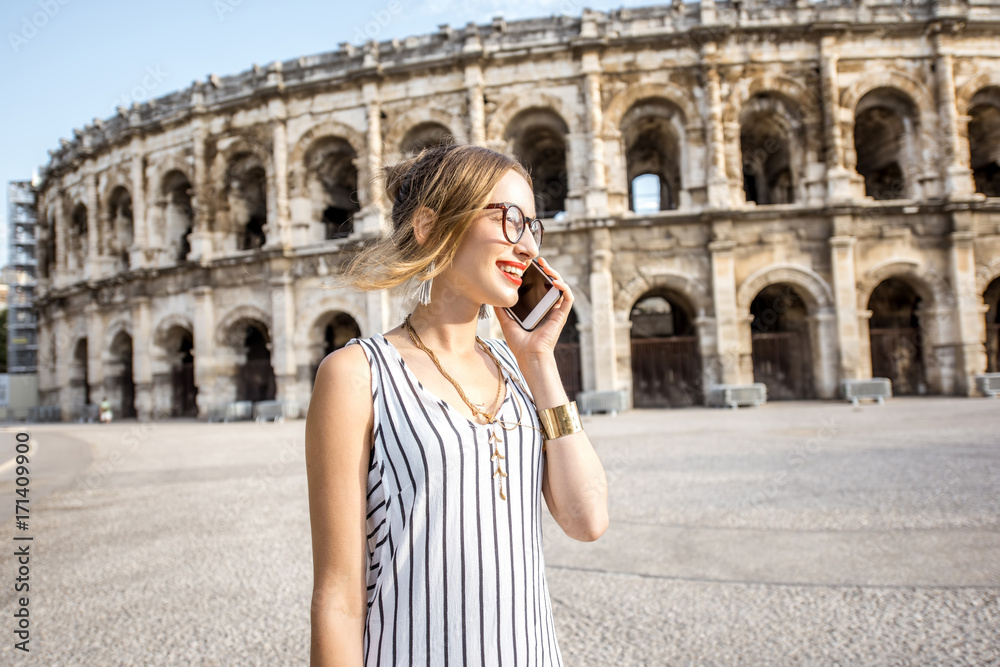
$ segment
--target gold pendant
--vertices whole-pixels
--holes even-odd
[[[502,470],[500,461],[505,458],[499,451],[499,446],[500,440],[497,436],[494,428],[490,434],[490,442],[494,448],[490,461],[497,461],[497,467],[493,475],[495,479],[499,478],[499,495],[502,501],[507,499],[503,489],[503,478],[509,476]]]

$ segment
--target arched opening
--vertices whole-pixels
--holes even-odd
[[[631,329],[631,360],[633,380],[633,402],[636,407],[677,407],[693,405],[702,402],[701,374],[702,370],[694,319],[694,312],[687,300],[668,290],[652,290],[639,298],[630,311]]]
[[[265,169],[257,157],[249,153],[244,153],[234,157],[229,166],[225,191],[229,217],[230,231],[237,235],[237,250],[252,250],[261,248],[266,242],[265,226],[267,221],[267,185]]]
[[[89,380],[88,355],[88,343],[87,338],[79,339],[74,348],[69,370],[69,384],[73,397],[72,402],[75,407],[92,404]]]
[[[358,190],[358,176],[355,164],[356,155],[354,150],[346,140],[336,137],[325,137],[312,146],[306,155],[307,183],[310,199],[318,209],[317,213],[323,227],[323,238],[327,240],[345,238],[353,232],[355,215],[360,209]]]
[[[995,373],[1000,371],[1000,277],[992,281],[984,293],[984,300],[988,308],[986,315],[986,336],[987,372]]]
[[[766,94],[758,94],[747,102],[740,114],[740,139],[744,187],[746,202],[753,202],[759,205],[787,204],[795,202],[792,141],[798,134],[789,110],[780,100]]]
[[[112,191],[109,200],[108,222],[105,247],[106,254],[114,259],[116,272],[124,271],[129,268],[129,250],[134,242],[134,226],[131,194],[123,187],[119,186]]]
[[[171,416],[178,417],[195,417],[198,413],[196,399],[198,390],[195,384],[193,348],[193,337],[192,333],[180,327],[176,327],[167,335],[172,347],[171,382]]]
[[[190,182],[184,174],[175,170],[168,173],[163,180],[162,193],[165,203],[165,212],[166,244],[169,249],[170,254],[177,262],[186,261],[191,249],[189,237],[193,230],[194,214],[192,204],[192,190]]]
[[[916,112],[912,102],[901,93],[891,89],[880,89],[868,93],[858,103],[855,120],[854,141],[857,158],[856,171],[864,178],[866,195],[878,200],[889,200],[908,197],[910,186],[908,177],[914,157],[915,118]]]
[[[979,92],[973,97],[968,128],[970,151],[970,165],[973,171],[976,191],[984,194],[989,197],[1000,197],[1000,88],[992,87]]]
[[[812,354],[807,306],[793,287],[786,284],[772,284],[760,291],[750,305],[752,350],[754,381],[763,383],[767,386],[768,400],[785,400],[813,398]]]
[[[39,238],[40,252],[39,262],[40,272],[40,277],[44,279],[50,279],[56,267],[56,225],[54,216],[53,215],[43,229],[44,238]]]
[[[872,292],[868,305],[872,315],[869,323],[873,377],[885,377],[891,379],[893,395],[917,395],[927,393],[926,375],[923,354],[923,338],[919,326],[919,309],[922,299],[908,282],[898,278],[889,278],[878,285]]]
[[[275,400],[276,386],[273,369],[271,365],[270,342],[264,325],[256,322],[245,322],[243,326],[243,342],[244,362],[239,366],[237,381],[237,401],[255,401]]]
[[[575,400],[576,395],[582,390],[582,376],[580,360],[580,339],[578,327],[578,321],[575,310],[571,309],[566,322],[561,332],[554,351],[555,358],[566,393],[570,400]]]
[[[318,347],[320,351],[319,358],[313,367],[313,379],[314,379],[319,366],[323,359],[334,351],[343,347],[352,339],[361,337],[361,330],[355,319],[348,314],[340,311],[335,311],[328,314],[320,320],[317,333],[321,333],[322,337]]]
[[[133,341],[130,335],[123,331],[117,334],[113,340],[110,348],[111,362],[108,369],[106,388],[113,406],[117,403],[118,407],[114,412],[116,418],[128,418],[136,416],[135,403],[135,386],[133,372]]]
[[[82,270],[88,256],[88,232],[89,224],[87,207],[80,202],[73,208],[70,218],[70,231],[69,248],[70,270]]]
[[[427,148],[446,145],[451,145],[455,143],[455,138],[447,128],[439,123],[429,121],[419,124],[407,131],[400,143],[400,152],[405,155],[414,155]]]
[[[508,127],[505,136],[515,154],[531,174],[536,202],[536,216],[540,218],[552,218],[565,210],[568,189],[567,154],[566,136],[569,130],[563,120],[554,112],[548,109],[529,109],[517,114]]]
[[[621,125],[625,151],[630,203],[634,212],[641,213],[677,209],[679,202],[679,194],[681,189],[680,148],[676,123],[680,122],[679,112],[671,105],[661,100],[647,100],[634,105],[623,117]],[[653,196],[643,194],[655,189],[655,201]],[[638,181],[641,177],[646,181]],[[636,190],[637,182],[640,190]]]

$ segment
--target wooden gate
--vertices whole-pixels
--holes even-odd
[[[566,393],[571,401],[576,400],[576,396],[582,389],[582,385],[580,361],[580,343],[557,343],[554,352],[555,358]]]
[[[870,330],[871,343],[872,371],[873,377],[886,377],[891,380],[893,395],[914,395],[924,393],[926,389],[923,362],[919,340],[919,328],[878,328]]]
[[[803,343],[802,334],[796,331],[785,331],[781,332],[752,332],[752,350],[754,381],[764,383],[767,387],[768,400],[788,400],[810,398],[812,394],[811,377],[811,360],[805,353],[806,347]]]
[[[237,380],[237,400],[253,401],[274,400],[276,391],[273,370],[268,359],[247,360],[239,369]]]
[[[631,341],[633,385],[633,400],[635,407],[680,407],[702,403],[701,372],[701,363],[696,336],[676,336],[667,338],[635,339]]]
[[[197,407],[196,400],[197,390],[194,380],[194,362],[183,362],[173,365],[171,372],[172,394],[171,417],[186,417],[197,416]]]

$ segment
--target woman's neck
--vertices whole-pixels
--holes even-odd
[[[478,318],[478,305],[474,308],[461,308],[454,304],[436,308],[433,301],[429,306],[417,305],[410,317],[410,322],[424,344],[437,353],[461,357],[476,353],[476,334]]]

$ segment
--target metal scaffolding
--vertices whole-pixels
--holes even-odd
[[[36,233],[37,217],[36,192],[30,181],[10,181],[8,185],[9,226],[8,303],[8,374],[36,374],[37,362],[37,320],[34,308],[37,263],[36,254]]]

